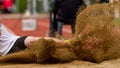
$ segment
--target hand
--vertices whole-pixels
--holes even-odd
[[[55,38],[45,37],[43,38],[46,39],[51,39],[57,42],[61,42],[63,41]]]

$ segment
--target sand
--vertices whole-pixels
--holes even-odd
[[[51,64],[37,64],[33,63],[29,64],[10,64],[4,63],[0,64],[0,68],[119,68],[120,66],[120,59],[111,59],[113,60],[105,61],[104,61],[100,63],[93,63],[85,61],[75,60],[71,62],[67,63]]]
[[[103,62],[98,64],[85,61],[74,60],[74,61],[68,63],[64,63],[62,64],[63,63],[59,64],[33,64],[35,63],[31,64],[7,64],[3,63],[5,64],[0,64],[0,68],[120,68],[120,59],[117,59],[113,60],[105,61]]]

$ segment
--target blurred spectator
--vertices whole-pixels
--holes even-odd
[[[50,4],[49,2],[49,6],[50,10],[49,8],[50,16],[50,29],[49,27],[50,31],[49,29],[49,35],[50,37],[54,37],[55,36],[55,32],[57,32],[58,24],[57,20],[58,6],[58,0],[51,0]]]
[[[79,8],[85,4],[83,0],[54,0],[53,3],[54,5],[53,6],[54,10],[53,8],[53,13],[55,14],[53,18],[54,19],[50,19],[53,20],[51,25],[49,26],[53,26],[53,29],[50,30],[54,30],[56,33],[58,30],[58,34],[61,35],[62,35],[62,31],[63,25],[67,25],[65,24],[70,25],[71,25],[73,35],[75,31],[75,26],[76,14]],[[52,33],[54,33],[53,31]],[[54,25],[55,24],[57,25]]]
[[[13,0],[3,0],[3,13],[11,13],[12,12]]]
[[[82,8],[82,6],[85,5],[85,4],[83,0],[60,0],[62,1],[58,3],[59,5],[58,4],[59,9],[58,14],[58,34],[62,35],[62,31],[63,25],[67,25],[65,24],[70,25],[71,25],[72,33],[73,35],[75,31],[75,25],[76,15],[79,8],[83,9]],[[71,5],[73,6],[70,6]]]

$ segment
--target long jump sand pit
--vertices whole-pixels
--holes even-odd
[[[120,66],[120,59],[116,59],[114,60],[105,61],[103,62],[98,64],[84,61],[78,61],[76,60],[69,63],[55,64],[33,64],[35,63],[27,64],[0,64],[0,68],[119,68]]]
[[[4,56],[5,57],[0,57],[1,67],[10,68],[20,68],[18,67],[27,68],[119,68],[120,64],[120,58],[119,60],[120,54],[120,30],[119,23],[117,23],[114,21],[114,17],[116,12],[116,5],[117,7],[117,11],[118,15],[120,12],[118,9],[120,8],[120,4],[115,3],[117,4],[112,3],[114,4],[98,4],[89,6],[84,10],[80,13],[78,14],[76,22],[76,30],[75,34],[73,38],[69,43],[61,44],[56,42],[52,40],[47,40],[43,39],[38,41],[34,44],[32,44],[36,46],[31,49],[27,49],[20,52]],[[15,62],[15,64],[4,64],[7,62]],[[22,64],[16,64],[17,63],[24,63]],[[64,46],[62,47],[58,47],[62,45]],[[33,63],[39,63],[37,64],[31,64]],[[2,63],[3,61],[4,63]],[[25,64],[26,63],[28,64]],[[52,63],[54,64],[51,64]]]

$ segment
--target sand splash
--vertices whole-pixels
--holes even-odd
[[[118,24],[114,21],[115,17],[114,16],[114,10],[116,5],[120,8],[120,4],[116,4],[112,3],[114,4],[99,4],[88,6],[87,8],[77,15],[76,25],[75,30],[76,30],[75,34],[73,38],[69,43],[63,44],[58,43],[52,40],[48,40],[42,39],[39,40],[32,45],[36,46],[31,49],[27,49],[20,52],[11,54],[1,57],[0,58],[0,62],[8,62],[25,63],[52,63],[69,62],[75,60],[81,60],[95,62],[99,63],[106,60],[115,59],[120,57],[120,28]],[[56,47],[60,45],[62,45],[62,47]]]

